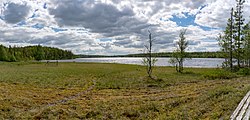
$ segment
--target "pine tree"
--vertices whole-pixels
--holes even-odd
[[[233,48],[234,50],[233,41],[233,28],[234,30],[233,21],[234,23],[233,16],[233,11],[234,11],[232,7],[231,12],[231,17],[230,17],[228,25],[229,25],[229,34],[228,38],[230,42],[229,45],[229,60],[230,70],[233,71]]]
[[[224,35],[220,35],[219,38],[219,45],[220,45],[222,49],[221,49],[224,55],[223,55],[225,59],[225,62],[223,63],[223,67],[228,68],[231,70],[229,71],[233,71],[233,55],[234,47],[233,43],[234,43],[233,35],[233,31],[234,25],[233,27],[234,23],[233,25],[234,22],[233,17],[233,7],[231,10],[231,16],[228,20],[227,26],[225,32],[224,30]]]
[[[250,26],[249,25],[250,23],[249,23],[245,25],[243,29],[243,33],[244,45],[244,60],[246,64],[246,66],[250,67]]]
[[[245,2],[245,0],[236,0],[237,3],[235,12],[234,13],[235,25],[234,23],[235,28],[234,30],[235,34],[234,35],[235,42],[234,46],[235,44],[235,48],[237,63],[239,69],[241,67],[241,63],[243,58],[243,48],[242,50],[243,46],[242,46],[243,44],[242,33],[244,21],[245,19],[243,17],[243,5]]]

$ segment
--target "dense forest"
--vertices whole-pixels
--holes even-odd
[[[58,49],[59,48],[45,47],[40,45],[34,46],[19,47],[15,46],[11,47],[13,46],[6,47],[2,45],[0,45],[0,61],[6,61],[10,62],[21,61],[38,60],[38,61],[43,60],[50,60],[67,59],[72,59],[74,56],[74,54],[70,51]]]

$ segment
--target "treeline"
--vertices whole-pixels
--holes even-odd
[[[193,58],[223,58],[223,56],[222,52],[188,52],[186,53],[188,57]],[[155,57],[172,57],[173,55],[173,53],[171,52],[165,52],[167,53],[163,52],[165,53],[152,53],[152,56]],[[124,56],[126,57],[144,57],[147,55],[145,54],[131,54],[129,55]]]
[[[117,56],[113,56],[99,55],[88,55],[78,54],[80,55],[75,55],[75,58],[97,58],[110,57],[115,57]]]
[[[224,58],[224,54],[221,52],[187,52],[187,56],[190,58]],[[136,54],[120,55],[109,56],[101,55],[76,55],[77,58],[94,58],[109,57],[144,57],[148,54],[144,53],[140,53],[142,54]],[[155,57],[172,57],[173,53],[171,52],[163,52],[161,53],[152,53],[152,56]]]
[[[72,59],[74,56],[74,54],[70,51],[60,49],[51,47],[45,47],[40,45],[34,46],[19,47],[15,46],[11,47],[13,46],[6,47],[2,45],[0,45],[0,61],[5,61],[12,62],[21,61],[38,60],[38,61],[43,60],[51,60],[68,59]]]

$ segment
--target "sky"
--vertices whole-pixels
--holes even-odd
[[[220,50],[216,39],[220,33],[224,30],[227,20],[230,16],[230,9],[235,6],[235,0],[0,0],[0,44],[7,46],[12,45],[20,46],[39,45],[53,47],[57,47],[65,50],[69,50],[76,54],[87,54],[92,55],[101,54],[105,55],[132,54],[143,52],[148,40],[148,30],[150,30],[154,39],[153,48],[153,52],[169,52],[173,51],[179,38],[180,30],[187,29],[186,39],[189,43],[187,50],[191,52],[206,51],[216,51]],[[246,0],[244,7],[244,12],[245,22],[250,21],[250,0]]]

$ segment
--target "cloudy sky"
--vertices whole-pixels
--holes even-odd
[[[12,45],[22,46],[33,45],[38,45],[49,46],[69,50],[77,54],[106,54],[106,55],[139,53],[143,51],[143,46],[147,43],[148,37],[148,30],[151,30],[154,40],[154,52],[169,52],[174,50],[175,43],[178,39],[178,35],[181,29],[187,29],[186,37],[190,44],[189,45],[188,51],[215,51],[219,50],[216,39],[217,35],[225,28],[226,22],[229,17],[231,8],[236,6],[234,0],[0,0],[0,43],[7,46]],[[250,1],[246,0],[244,8],[244,13],[247,23],[250,19]]]

